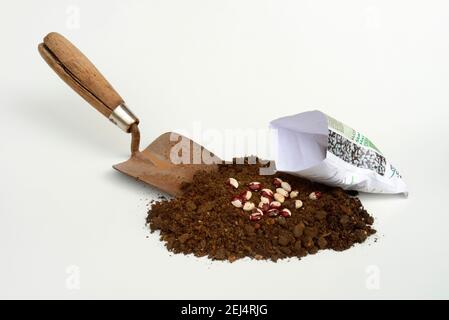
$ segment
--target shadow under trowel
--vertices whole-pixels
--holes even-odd
[[[72,99],[66,96],[62,97],[50,97],[46,100],[41,97],[23,96],[23,93],[15,95],[17,99],[11,102],[11,110],[12,115],[16,114],[19,118],[33,124],[33,126],[39,125],[50,135],[56,135],[64,137],[67,141],[68,146],[70,146],[70,141],[78,141],[86,145],[86,149],[94,149],[107,155],[114,153],[119,157],[124,158],[129,157],[129,136],[125,134],[119,129],[111,124],[108,119],[102,116],[81,99]]]
[[[109,170],[103,174],[103,177],[112,183],[118,186],[127,190],[131,190],[135,192],[143,192],[152,198],[156,199],[162,196],[168,199],[172,197],[155,187],[134,178],[126,175],[115,170],[111,168],[111,170]]]

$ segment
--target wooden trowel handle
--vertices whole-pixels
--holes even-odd
[[[126,106],[124,101],[111,85],[84,54],[68,40],[58,33],[52,32],[47,35],[38,47],[40,54],[47,63],[58,75],[58,76],[91,105],[101,113],[125,131],[129,133],[132,124],[138,123],[138,120]]]

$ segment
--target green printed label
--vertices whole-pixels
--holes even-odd
[[[380,154],[382,154],[380,151],[367,137],[341,122],[327,115],[328,123],[329,128],[337,132],[346,138],[362,146],[370,148],[374,150]]]

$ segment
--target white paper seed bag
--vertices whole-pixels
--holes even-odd
[[[270,124],[275,133],[274,140],[276,170],[289,173],[332,186],[337,186],[347,189],[375,193],[403,193],[407,195],[407,188],[398,171],[384,156],[369,139],[357,131],[319,111],[312,111],[273,120]]]

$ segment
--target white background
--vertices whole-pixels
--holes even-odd
[[[305,1],[217,0],[106,1],[46,0],[5,2],[0,12],[1,57],[0,62],[0,155],[0,298],[411,298],[449,298],[448,188],[449,50],[449,1]],[[111,82],[141,119],[142,141],[145,146],[161,133],[177,128],[189,129],[197,121],[206,129],[265,128],[271,119],[317,108],[363,132],[372,139],[400,170],[410,188],[410,197],[362,195],[362,201],[375,219],[379,237],[342,253],[324,252],[303,259],[278,262],[239,261],[232,264],[169,254],[155,234],[150,234],[144,224],[147,203],[158,196],[158,192],[114,171],[110,166],[129,157],[129,137],[107,121],[68,88],[41,59],[35,47],[50,30],[62,33],[83,50]],[[78,273],[80,282],[79,291],[72,283]],[[371,285],[376,274],[379,286]]]

